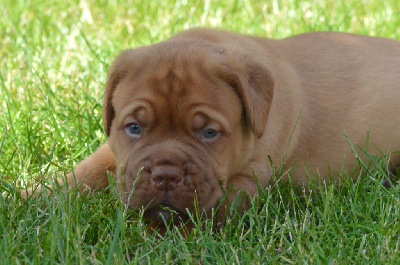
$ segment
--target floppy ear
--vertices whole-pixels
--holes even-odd
[[[109,71],[108,79],[106,83],[104,96],[103,111],[103,117],[104,129],[108,137],[110,135],[110,131],[111,127],[115,114],[114,109],[112,105],[112,100],[116,87],[121,80],[126,76],[127,70],[126,64],[123,63],[123,59],[129,50],[128,50],[121,53],[114,61]]]
[[[245,57],[238,61],[229,63],[226,70],[224,72],[225,79],[238,95],[241,99],[244,108],[246,121],[255,135],[259,138],[261,138],[264,132],[268,115],[272,101],[274,88],[274,80],[272,74],[267,68],[267,67],[249,58]]]

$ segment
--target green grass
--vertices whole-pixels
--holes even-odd
[[[79,1],[0,0],[0,153],[0,191],[8,191],[7,184],[13,187],[24,187],[32,178],[37,179],[61,176],[106,140],[101,121],[101,102],[108,66],[121,49],[150,44],[161,40],[183,29],[198,26],[215,27],[276,38],[313,30],[344,31],[400,39],[400,2],[396,0],[355,1],[351,0],[323,1],[297,1],[293,0],[273,1],[171,1],[142,0],[120,1],[91,0]],[[23,201],[14,191],[0,198],[0,264],[59,264],[189,263],[214,264],[218,263],[357,264],[398,264],[400,257],[400,185],[387,190],[380,184],[386,173],[382,170],[374,170],[361,176],[356,183],[346,181],[335,191],[333,184],[314,184],[311,194],[301,196],[288,185],[281,185],[263,190],[253,202],[253,207],[243,215],[230,218],[225,226],[212,232],[213,221],[209,220],[202,224],[206,229],[197,229],[186,241],[174,232],[168,233],[161,239],[147,234],[140,214],[126,210],[113,193],[102,192],[86,197],[72,191]],[[384,165],[378,162],[374,166],[378,169]]]

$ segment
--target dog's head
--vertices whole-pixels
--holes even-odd
[[[222,44],[188,38],[176,38],[153,45],[123,52],[118,56],[111,68],[105,92],[103,114],[105,130],[109,138],[109,144],[116,158],[117,166],[116,176],[119,190],[125,203],[133,208],[146,207],[145,213],[150,219],[162,221],[161,216],[168,221],[170,213],[164,206],[172,209],[184,220],[188,211],[193,212],[197,200],[199,210],[204,210],[207,214],[216,206],[226,190],[243,178],[252,181],[252,169],[249,165],[251,158],[253,142],[263,134],[273,93],[273,82],[270,72],[253,58],[238,50]]]

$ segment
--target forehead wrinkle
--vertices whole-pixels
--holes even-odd
[[[148,62],[147,66],[150,66],[142,77],[141,86],[147,90],[151,91],[154,102],[160,110],[159,119],[166,120],[173,122],[175,116],[183,115],[179,112],[185,112],[193,101],[205,101],[217,108],[216,99],[211,92],[219,87],[219,80],[212,69],[214,69],[217,62],[215,61],[206,60],[203,55],[203,51],[196,49],[191,50],[184,47],[170,49],[171,47],[154,51],[152,59]]]
[[[192,86],[199,82],[198,80],[210,79],[209,77],[210,73],[208,71],[210,64],[203,56],[204,51],[190,47],[183,47],[179,45],[169,45],[166,47],[161,47],[153,52],[149,63],[151,67],[147,73],[148,85],[154,89],[165,96],[172,94],[172,93],[181,94],[181,90],[185,90],[187,86]]]
[[[121,112],[122,115],[126,114],[127,115],[134,112],[136,110],[140,108],[146,108],[152,110],[154,109],[153,102],[150,100],[146,98],[137,98],[130,104],[125,107],[124,108]]]
[[[161,66],[162,70],[158,70],[156,74],[149,78],[149,83],[148,85],[166,98],[167,98],[173,95],[180,95],[185,94],[186,87],[192,85],[193,79],[188,69],[190,69],[186,61],[180,62],[176,62],[176,59],[171,61],[163,62]]]

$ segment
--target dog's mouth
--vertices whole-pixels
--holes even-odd
[[[163,202],[161,203],[156,205],[151,207],[151,208],[146,209],[143,216],[148,219],[149,219],[154,222],[161,224],[167,224],[165,225],[173,224],[175,225],[182,224],[186,223],[189,219],[189,217],[187,213],[180,210],[175,207],[169,202]]]

